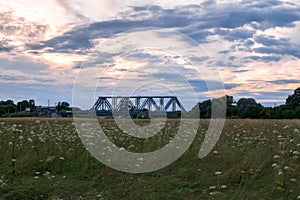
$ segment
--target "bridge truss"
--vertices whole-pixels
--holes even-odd
[[[98,116],[110,116],[114,114],[121,115],[129,115],[134,118],[143,112],[154,113],[158,114],[159,113],[165,113],[169,114],[179,112],[177,111],[186,112],[182,104],[181,104],[176,96],[118,96],[114,97],[110,96],[100,96],[94,105],[93,108],[96,112]]]

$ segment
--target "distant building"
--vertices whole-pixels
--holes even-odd
[[[56,107],[54,106],[38,106],[37,105],[36,110],[39,114],[39,116],[47,115],[51,115],[52,113],[56,113]]]

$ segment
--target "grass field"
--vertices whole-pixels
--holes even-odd
[[[300,120],[226,120],[225,126],[220,139],[211,153],[203,159],[198,159],[198,152],[209,124],[209,120],[201,120],[196,138],[187,152],[179,159],[168,167],[154,172],[142,174],[130,174],[117,171],[102,164],[89,154],[81,142],[71,119],[57,119],[22,118],[18,119],[0,119],[0,199],[223,199],[300,199]],[[122,146],[133,152],[143,152],[152,151],[161,147],[169,142],[176,132],[178,121],[174,120],[168,121],[164,132],[146,140],[136,139],[119,132],[112,120],[100,120],[101,125],[108,130],[108,137],[118,146]],[[144,123],[142,120],[136,123]]]

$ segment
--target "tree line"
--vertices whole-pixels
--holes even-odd
[[[271,107],[265,107],[259,103],[257,103],[255,99],[251,98],[241,98],[236,102],[233,96],[229,96],[227,95],[218,99],[207,100],[198,103],[192,108],[191,113],[197,109],[200,113],[200,118],[211,118],[211,114],[212,100],[217,102],[221,100],[226,100],[227,107],[226,110],[226,118],[236,118],[267,119],[291,119],[300,118],[300,87],[295,90],[293,94],[288,96],[285,102],[285,104],[277,106]]]
[[[236,118],[267,119],[291,119],[300,118],[300,87],[295,89],[293,94],[288,96],[285,102],[285,104],[277,106],[271,107],[265,107],[252,98],[242,98],[237,101],[235,101],[233,96],[227,95],[223,97],[210,100],[206,100],[198,103],[193,107],[189,113],[199,113],[199,118],[211,118],[212,101],[226,101],[226,118]],[[23,100],[15,104],[12,100],[0,101],[0,117],[9,117],[15,113],[30,112],[30,113],[37,112],[38,107],[35,105],[35,101],[31,99],[32,100]],[[67,111],[71,110],[70,104],[64,101],[58,103],[55,108],[56,112]],[[180,117],[180,113],[178,113],[178,117]]]
[[[20,116],[33,116],[32,113],[40,112],[39,108],[42,106],[37,106],[35,105],[35,101],[32,99],[29,100],[24,100],[20,101],[15,104],[13,100],[5,100],[7,101],[1,100],[0,103],[0,117]],[[70,104],[68,102],[62,101],[64,102],[58,102],[56,106],[55,107],[55,111],[58,112],[64,111],[71,110]],[[26,114],[19,114],[21,113],[28,113]],[[30,113],[32,114],[27,114]]]

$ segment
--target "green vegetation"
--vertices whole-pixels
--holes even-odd
[[[212,101],[220,102],[224,100],[227,102],[226,117],[234,119],[237,118],[244,119],[248,118],[253,119],[300,119],[300,87],[294,91],[294,94],[288,96],[284,105],[282,105],[271,107],[265,107],[258,103],[252,98],[241,98],[236,102],[233,96],[229,96],[227,95],[223,97],[210,100],[206,100],[198,103],[185,115],[193,118],[197,117],[205,119],[211,118],[211,113]],[[41,116],[50,116],[53,111],[45,112],[35,112],[39,109],[35,105],[34,100],[25,100],[18,102],[16,106],[12,100],[5,101],[0,101],[0,117],[25,117],[34,116],[32,117]],[[80,108],[71,108],[69,102],[59,102],[54,109],[59,114],[63,113],[67,111],[75,110],[80,111]],[[145,109],[135,117],[139,119],[145,119],[149,118],[149,111]],[[181,112],[179,111],[168,115],[168,118],[181,118]],[[21,114],[11,114],[19,112],[25,112],[27,108],[32,115]],[[200,116],[195,116],[194,112],[195,113],[200,113]],[[156,113],[151,113],[153,117]],[[125,108],[126,111],[129,108]]]
[[[273,107],[265,107],[258,103],[252,98],[242,98],[235,102],[233,96],[225,96],[218,99],[207,100],[199,103],[192,108],[191,112],[193,113],[197,108],[200,112],[200,118],[206,119],[211,118],[211,110],[212,100],[217,102],[221,100],[226,100],[227,104],[227,111],[226,118],[239,118],[244,119],[248,118],[255,119],[296,119],[296,118],[300,119],[300,87],[294,91],[294,94],[288,96],[284,105],[277,106]]]
[[[227,120],[221,137],[213,151],[203,159],[198,159],[198,153],[210,120],[200,120],[200,126],[196,138],[188,151],[179,159],[169,166],[158,171],[144,174],[128,174],[114,170],[102,164],[92,157],[82,144],[77,134],[72,119],[61,119],[57,120],[34,118],[13,118],[0,120],[0,199],[222,199],[300,199],[300,121],[294,120]],[[143,152],[157,149],[166,144],[176,134],[179,120],[169,120],[165,128],[156,135],[144,141],[130,137],[118,130],[113,120],[100,120],[101,125],[107,130],[107,136],[118,146],[122,146],[132,152]],[[136,123],[148,123],[148,120],[137,120]]]

